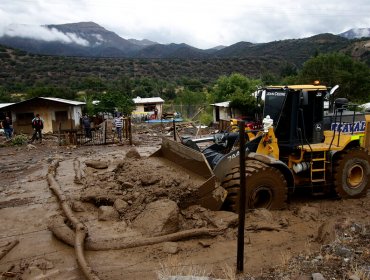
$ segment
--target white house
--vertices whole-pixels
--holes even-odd
[[[225,129],[230,123],[230,119],[232,118],[232,111],[230,105],[230,101],[226,101],[224,102],[223,102],[211,104],[212,107],[213,105],[213,123],[217,125],[221,130]]]
[[[133,99],[133,100],[136,106],[135,110],[132,113],[133,117],[136,117],[149,116],[154,119],[155,112],[157,109],[157,119],[160,119],[162,115],[163,109],[163,105],[164,101],[161,97],[157,97],[145,98],[137,97]]]
[[[231,114],[230,101],[226,101],[224,102],[223,102],[211,104],[213,107],[213,120],[214,122],[218,122],[221,120],[227,120],[229,121],[231,117]]]

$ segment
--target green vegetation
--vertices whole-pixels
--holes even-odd
[[[299,83],[311,83],[315,80],[319,80],[323,84],[331,86],[338,84],[340,86],[336,97],[345,97],[354,102],[369,102],[370,84],[370,68],[365,64],[354,60],[344,54],[336,53],[332,53],[330,54],[322,54],[307,61],[304,65],[301,71],[297,74],[296,81]]]
[[[121,112],[126,115],[128,115],[133,111],[134,107],[134,103],[132,100],[131,96],[129,96],[121,92],[117,91],[109,91],[105,93],[100,95],[99,103],[96,105],[94,114],[95,113],[102,112],[106,112],[113,113],[116,111]]]
[[[267,54],[266,56],[201,59],[131,59],[83,58],[44,56],[33,55],[0,46],[0,52],[7,55],[0,55],[0,102],[14,102],[38,96],[50,96],[71,99],[78,99],[87,103],[86,110],[91,115],[98,111],[111,112],[118,111],[129,114],[134,107],[131,99],[138,96],[143,98],[158,96],[166,101],[164,111],[176,111],[181,113],[183,117],[190,119],[195,116],[205,124],[211,120],[212,114],[209,104],[224,101],[231,101],[232,106],[241,110],[243,115],[251,115],[257,107],[256,101],[253,95],[259,85],[309,83],[317,80],[328,86],[341,85],[336,97],[347,97],[350,101],[362,103],[369,102],[370,82],[370,69],[368,65],[341,52],[321,53],[321,48],[316,48],[315,55],[300,64],[285,57],[286,49],[280,58]],[[293,48],[294,42],[290,40],[276,43],[281,48]],[[92,100],[100,100],[98,106],[93,105]],[[263,50],[266,46],[262,44],[255,47]],[[315,44],[305,42],[312,48]],[[346,49],[347,54],[352,49]]]
[[[16,134],[12,140],[11,144],[14,146],[21,146],[26,144],[28,140],[27,136],[23,134],[18,134],[17,136]]]

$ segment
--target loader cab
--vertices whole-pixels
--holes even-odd
[[[324,97],[326,96],[327,90],[325,86],[307,85],[294,86],[274,87],[267,87],[265,90],[264,118],[268,115],[274,120],[275,134],[278,140],[280,151],[289,153],[300,145],[319,143],[324,140],[323,133],[323,119]]]

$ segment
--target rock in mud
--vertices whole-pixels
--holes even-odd
[[[96,169],[104,169],[108,168],[108,162],[104,161],[96,160],[87,160],[86,162],[85,160],[85,164],[88,168],[89,167]]]
[[[166,242],[164,243],[163,244],[163,252],[170,254],[174,254],[178,253],[179,250],[178,245],[176,242]]]
[[[120,184],[122,189],[130,189],[135,187],[135,185],[129,182],[125,181],[124,180],[123,178],[120,182],[118,179],[118,181]]]
[[[116,201],[114,203],[114,207],[120,214],[124,213],[126,208],[129,206],[127,202],[121,199],[116,199]]]
[[[159,236],[177,232],[179,228],[179,208],[175,202],[167,199],[163,199],[151,203],[147,205],[145,209],[133,222],[133,227],[137,229],[147,236]]]
[[[313,273],[312,275],[312,279],[315,280],[325,280],[324,276],[320,273]]]
[[[249,213],[247,214],[248,218],[250,221],[267,222],[271,222],[274,220],[273,217],[272,213],[269,210],[262,208],[258,209],[254,209]]]
[[[210,215],[210,219],[213,224],[217,227],[219,228],[223,228],[236,227],[238,224],[238,214],[232,212],[224,211],[215,211]]]
[[[306,221],[311,221],[309,220],[317,221],[319,217],[319,210],[317,207],[305,206],[304,206],[299,209],[298,214],[299,217]]]
[[[98,212],[98,220],[103,221],[115,221],[119,220],[119,214],[114,207],[110,206],[100,206]]]
[[[81,201],[86,202],[90,202],[98,206],[103,205],[101,204],[109,205],[113,205],[117,197],[108,190],[102,189],[98,187],[90,187],[88,188],[83,190],[80,197]]]
[[[354,222],[345,218],[339,219],[335,217],[330,219],[329,219],[324,222],[319,226],[318,231],[316,238],[316,241],[320,242],[322,244],[328,244],[332,242],[336,239],[338,232],[342,232],[351,227],[351,226]]]
[[[133,148],[129,150],[126,155],[126,158],[129,158],[140,159],[141,157],[139,153],[136,148]]]
[[[160,180],[161,179],[157,177],[152,175],[145,175],[140,178],[141,182],[142,185],[145,186],[153,185],[159,182]]]
[[[73,201],[71,207],[74,212],[84,212],[85,210],[85,208],[82,202],[80,201]]]

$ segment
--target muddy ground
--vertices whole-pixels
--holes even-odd
[[[55,178],[66,196],[76,216],[85,224],[89,231],[89,241],[120,240],[124,242],[176,232],[205,228],[223,228],[217,236],[199,236],[180,240],[124,249],[86,250],[86,261],[100,279],[166,279],[171,275],[191,275],[222,279],[324,279],[370,279],[370,194],[361,199],[349,200],[308,196],[302,193],[294,197],[288,209],[280,211],[261,210],[248,212],[246,216],[244,273],[235,276],[237,245],[237,216],[229,212],[214,212],[195,205],[190,207],[185,202],[191,199],[192,178],[182,174],[175,174],[149,161],[146,157],[159,148],[161,135],[167,131],[144,127],[134,133],[134,147],[127,145],[88,146],[80,147],[58,146],[55,137],[46,137],[43,144],[27,145],[18,147],[3,145],[0,150],[0,254],[13,241],[16,245],[0,259],[0,279],[85,279],[77,264],[74,249],[57,238],[50,230],[50,221],[61,215],[60,204],[51,190],[46,178],[50,164],[59,161]],[[160,229],[155,220],[138,219],[154,213],[151,207],[159,201],[175,208],[177,220],[169,220]],[[106,168],[91,167],[90,163],[96,161],[106,164]],[[76,162],[80,164],[81,178],[76,178]],[[115,212],[102,213],[106,206]]]

